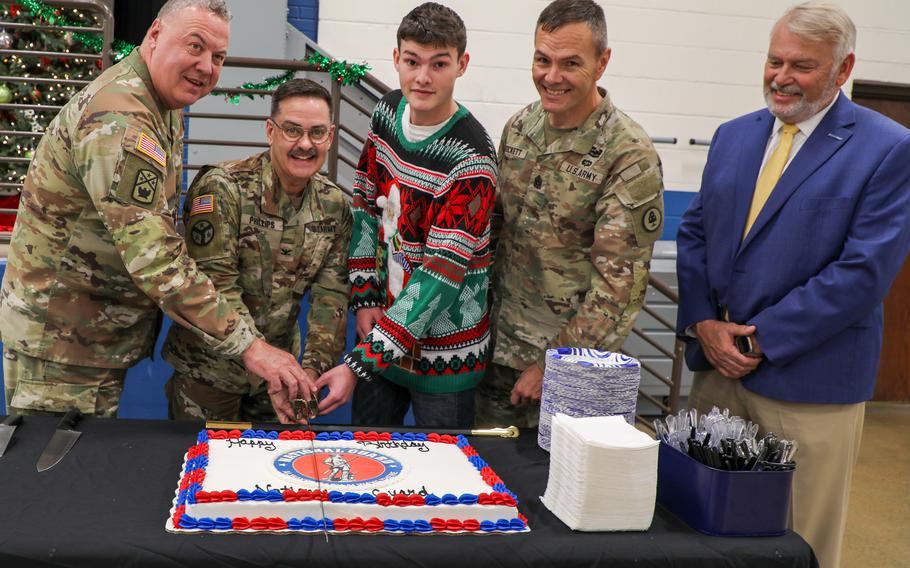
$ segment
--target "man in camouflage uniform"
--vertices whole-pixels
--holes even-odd
[[[613,106],[605,90],[595,86],[609,62],[610,51],[606,43],[606,25],[602,9],[592,0],[556,0],[542,12],[537,23],[532,74],[541,98],[514,115],[505,126],[499,148],[500,174],[494,226],[499,225],[492,285],[495,348],[488,376],[478,385],[476,423],[480,426],[506,425],[531,426],[537,425],[546,349],[558,347],[582,347],[619,351],[643,305],[653,244],[661,233],[663,216],[661,163],[646,133],[631,119]]]
[[[228,44],[230,16],[222,0],[172,0],[163,6],[139,49],[103,73],[62,108],[39,144],[23,189],[0,299],[0,330],[4,344],[4,374],[7,411],[22,413],[63,412],[74,407],[85,413],[108,417],[116,415],[126,369],[151,353],[158,332],[161,310],[225,358],[242,358],[248,369],[267,380],[276,405],[291,408],[288,399],[315,388],[293,357],[256,338],[250,326],[196,267],[176,230],[177,182],[180,178],[182,150],[182,116],[179,110],[209,93],[217,82]]]
[[[187,248],[201,269],[255,334],[270,344],[298,355],[302,347],[298,319],[302,297],[310,290],[310,306],[302,366],[313,381],[337,363],[344,348],[349,290],[347,257],[352,221],[349,204],[341,190],[319,173],[332,141],[331,98],[327,90],[311,80],[294,79],[280,86],[273,94],[271,115],[266,124],[270,150],[248,158],[202,169],[187,194],[184,209]],[[222,357],[186,328],[172,327],[163,349],[163,357],[177,369],[166,386],[171,418],[271,421],[276,417],[264,385],[260,387],[237,360]]]

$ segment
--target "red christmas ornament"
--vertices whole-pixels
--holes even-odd
[[[49,67],[51,63],[51,62],[50,58],[46,57],[40,57],[40,61],[43,66],[45,67]]]
[[[21,9],[20,5],[14,4],[10,6],[10,14],[14,17],[18,17]]]
[[[95,60],[95,65],[97,69],[101,70],[102,68],[102,62],[99,58],[99,60]]]

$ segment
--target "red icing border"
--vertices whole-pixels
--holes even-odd
[[[287,522],[280,518],[256,517],[252,519],[237,517],[232,519],[232,529],[238,531],[269,531],[288,530]],[[338,518],[332,520],[335,532],[378,532],[384,529],[384,522],[375,516],[365,520],[360,517],[349,519]],[[429,522],[435,532],[479,531],[481,524],[477,519],[458,520],[434,517]],[[387,507],[427,506],[423,496],[415,494],[410,495],[379,493],[376,497],[376,504]],[[285,502],[306,501],[329,501],[328,490],[301,490],[296,491],[287,490],[282,492]],[[501,505],[517,507],[515,499],[509,493],[495,492],[478,494],[477,505]],[[194,496],[196,503],[237,501],[237,492],[229,490],[211,492],[197,491]],[[185,490],[195,482],[201,486],[205,478],[205,468],[199,468],[183,475],[179,483],[179,490]],[[279,432],[278,440],[315,440],[316,434],[311,431],[295,430]],[[354,441],[391,441],[391,432],[354,432]],[[243,430],[207,430],[208,439],[236,439],[241,437]],[[208,442],[195,444],[187,450],[187,460],[209,455]],[[484,481],[489,485],[504,484],[501,478],[487,465],[479,471]],[[456,444],[459,439],[455,436],[428,433],[426,442]],[[179,520],[186,512],[186,505],[176,506],[171,519],[174,527],[180,528]],[[480,455],[471,445],[467,444],[460,448],[467,458]],[[516,516],[527,526],[527,518],[516,509]],[[444,507],[448,505],[441,504],[435,506]]]

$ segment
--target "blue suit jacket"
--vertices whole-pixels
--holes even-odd
[[[711,369],[696,339],[686,338],[683,330],[702,320],[722,318],[723,309],[729,311],[731,321],[757,326],[757,339],[767,359],[742,381],[748,390],[776,399],[816,403],[855,403],[872,398],[882,341],[882,302],[910,247],[910,131],[881,115],[857,105],[841,95],[784,172],[745,240],[740,240],[774,117],[765,109],[722,124],[713,136],[700,191],[683,217],[679,231],[677,269],[680,297],[677,331],[687,341],[686,360],[692,370]]]

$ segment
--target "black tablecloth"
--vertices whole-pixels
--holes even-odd
[[[410,566],[477,568],[489,566],[699,566],[817,567],[810,547],[797,534],[768,538],[718,538],[698,534],[658,506],[651,530],[641,533],[576,533],[566,527],[543,506],[538,497],[544,493],[548,471],[548,455],[537,447],[535,432],[527,431],[517,440],[471,437],[471,443],[520,498],[519,510],[528,517],[531,533],[512,535],[447,535],[423,536],[363,535],[316,535],[171,534],[164,531],[186,449],[191,446],[203,424],[195,422],[84,419],[79,427],[84,434],[60,464],[44,473],[36,473],[36,462],[58,420],[44,417],[25,417],[6,453],[0,460],[0,566],[298,566]]]

